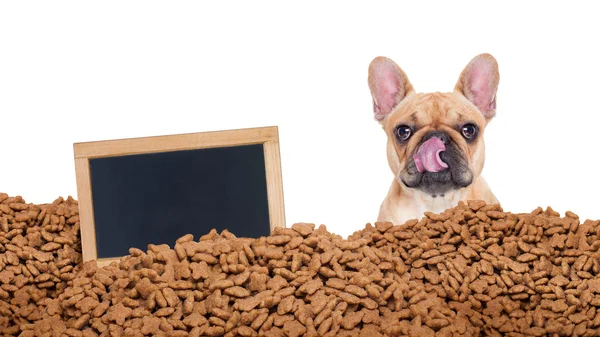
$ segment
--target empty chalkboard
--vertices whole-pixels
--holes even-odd
[[[145,250],[149,244],[169,244],[172,248],[177,238],[189,233],[197,240],[214,228],[221,232],[225,228],[239,237],[258,237],[268,235],[274,227],[284,227],[283,202],[277,128],[273,127],[166,136],[83,143],[74,144],[84,261],[95,259],[104,265],[129,254],[129,248],[133,247]]]

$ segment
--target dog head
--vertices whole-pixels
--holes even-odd
[[[498,65],[494,57],[488,54],[481,54],[472,59],[460,75],[453,92],[445,93],[416,93],[404,71],[393,61],[384,57],[376,57],[369,66],[368,82],[373,100],[374,117],[381,124],[387,135],[387,157],[389,165],[399,183],[407,188],[419,190],[433,197],[441,196],[450,191],[467,187],[480,175],[484,165],[485,151],[483,136],[485,127],[495,117],[496,101],[496,93],[499,81]]]

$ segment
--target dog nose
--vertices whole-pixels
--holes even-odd
[[[446,133],[442,131],[431,131],[423,138],[423,142],[424,142],[434,137],[436,137],[440,139],[443,143],[445,145],[447,145],[448,144],[450,139],[447,133]]]

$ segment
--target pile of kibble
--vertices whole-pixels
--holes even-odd
[[[369,224],[346,240],[312,224],[296,224],[290,228],[275,230],[270,236],[257,239],[237,238],[232,233],[211,231],[196,241],[192,235],[182,236],[176,243],[149,245],[146,250],[132,248],[128,257],[101,269],[93,262],[81,263],[77,202],[71,198],[44,205],[27,204],[22,198],[0,194],[0,335],[11,336],[432,336],[600,336],[600,221],[581,221],[570,211],[563,218],[550,208],[526,214],[504,213],[499,206],[476,202],[463,203],[440,214],[427,214],[423,219],[410,221],[400,226],[383,223]]]

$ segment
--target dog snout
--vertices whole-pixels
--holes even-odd
[[[442,131],[431,131],[423,137],[422,142],[424,142],[434,137],[436,137],[440,139],[443,143],[444,145],[448,145],[450,141],[450,138],[448,134]]]

